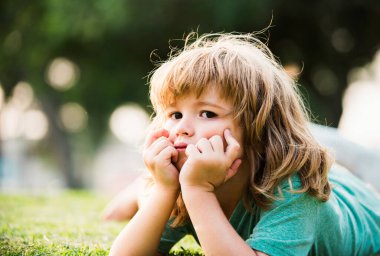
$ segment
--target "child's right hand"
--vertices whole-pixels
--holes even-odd
[[[151,132],[147,137],[144,150],[143,155],[144,162],[148,169],[151,173],[154,179],[156,185],[168,189],[178,190],[180,186],[179,183],[179,172],[172,162],[176,162],[178,157],[178,152],[174,147],[173,143],[168,140],[169,132],[164,129],[159,129]]]

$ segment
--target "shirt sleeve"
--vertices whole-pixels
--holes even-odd
[[[172,224],[172,220],[169,220],[166,225],[165,229],[161,238],[160,243],[158,248],[158,252],[165,254],[168,254],[173,246],[179,241],[186,235],[189,233],[187,225],[176,227],[174,228],[170,226]]]
[[[306,193],[297,194],[288,190],[283,190],[284,198],[280,199],[275,202],[270,210],[263,212],[260,220],[254,228],[251,235],[246,242],[254,249],[265,253],[269,255],[307,255],[313,244],[315,237],[319,206],[321,202]]]

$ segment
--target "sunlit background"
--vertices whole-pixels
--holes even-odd
[[[344,1],[319,1],[307,4],[303,1],[293,1],[292,5],[285,1],[200,1],[184,2],[171,0],[161,1],[145,6],[146,2],[117,0],[98,0],[94,1],[43,1],[38,3],[19,1],[1,1],[0,9],[0,191],[5,192],[46,192],[53,193],[65,188],[86,188],[110,195],[114,194],[144,171],[141,155],[141,147],[150,118],[151,110],[148,99],[147,76],[154,67],[154,61],[165,59],[169,50],[168,40],[181,38],[185,34],[196,29],[199,33],[225,31],[255,32],[270,27],[260,36],[270,47],[289,73],[296,78],[315,122],[337,128],[342,136],[373,151],[380,151],[380,35],[377,31],[380,23],[380,6],[378,1],[366,1],[351,3]],[[171,44],[180,45],[179,41],[173,40]]]

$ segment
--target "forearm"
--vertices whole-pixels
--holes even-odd
[[[162,189],[158,187],[153,187],[149,197],[146,202],[120,233],[114,242],[111,248],[110,255],[155,255],[157,250],[162,233],[169,218],[178,195],[178,191],[171,191]]]
[[[256,255],[254,251],[249,247],[233,228],[224,214],[214,193],[201,191],[194,189],[186,189],[182,188],[182,193],[184,200],[187,209],[202,247],[206,255]]]

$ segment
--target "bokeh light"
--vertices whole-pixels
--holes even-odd
[[[380,52],[379,50],[372,63],[361,68],[356,68],[351,71],[349,77],[349,81],[351,82],[346,91],[343,100],[343,113],[339,125],[339,130],[348,138],[355,142],[364,146],[369,146],[375,148],[380,149],[380,118],[378,113],[380,112],[380,78],[379,74],[380,68]]]
[[[331,42],[334,48],[339,52],[345,53],[351,51],[355,45],[355,42],[353,37],[347,28],[337,28],[332,34],[331,38]]]
[[[23,134],[27,140],[40,140],[45,137],[48,131],[48,121],[45,115],[42,111],[34,109],[25,112],[23,116],[24,129]]]
[[[44,138],[48,131],[48,121],[44,113],[39,109],[38,104],[35,103],[34,94],[32,87],[28,82],[20,81],[15,86],[10,97],[7,102],[5,101],[2,89],[0,89],[0,137],[4,140],[8,140],[17,139],[22,137],[29,140],[40,140]]]
[[[22,135],[22,131],[23,131],[21,122],[22,118],[23,111],[10,105],[11,104],[6,104],[2,109],[0,113],[0,136],[3,140],[14,139]]]
[[[2,108],[2,107],[4,104],[5,98],[3,89],[1,85],[1,82],[0,85],[0,112]]]
[[[328,96],[333,94],[337,91],[339,82],[336,76],[332,70],[328,68],[324,67],[318,67],[313,71],[312,75],[312,79],[314,87],[316,88],[321,95]]]
[[[300,74],[301,74],[301,67],[296,63],[289,63],[284,65],[284,69],[290,77],[296,80],[298,79]]]
[[[48,83],[55,89],[60,91],[64,91],[69,89],[76,84],[75,83],[79,78],[79,68],[71,61],[65,58],[57,58],[52,61],[47,70],[46,78]]]
[[[60,109],[59,113],[61,122],[64,128],[69,132],[73,132],[73,133],[81,131],[87,126],[88,116],[86,110],[79,104],[74,102],[70,102],[63,105]]]
[[[145,134],[147,128],[149,124],[149,117],[147,113],[143,109],[137,105],[133,104],[127,104],[119,107],[112,113],[109,124],[111,130],[114,135],[123,142],[128,143],[135,145],[141,141]]]
[[[33,102],[34,98],[34,95],[32,87],[29,83],[22,81],[20,81],[15,87],[13,91],[12,97],[10,100],[9,104],[12,104],[13,106],[22,110],[25,110],[30,107]]]

